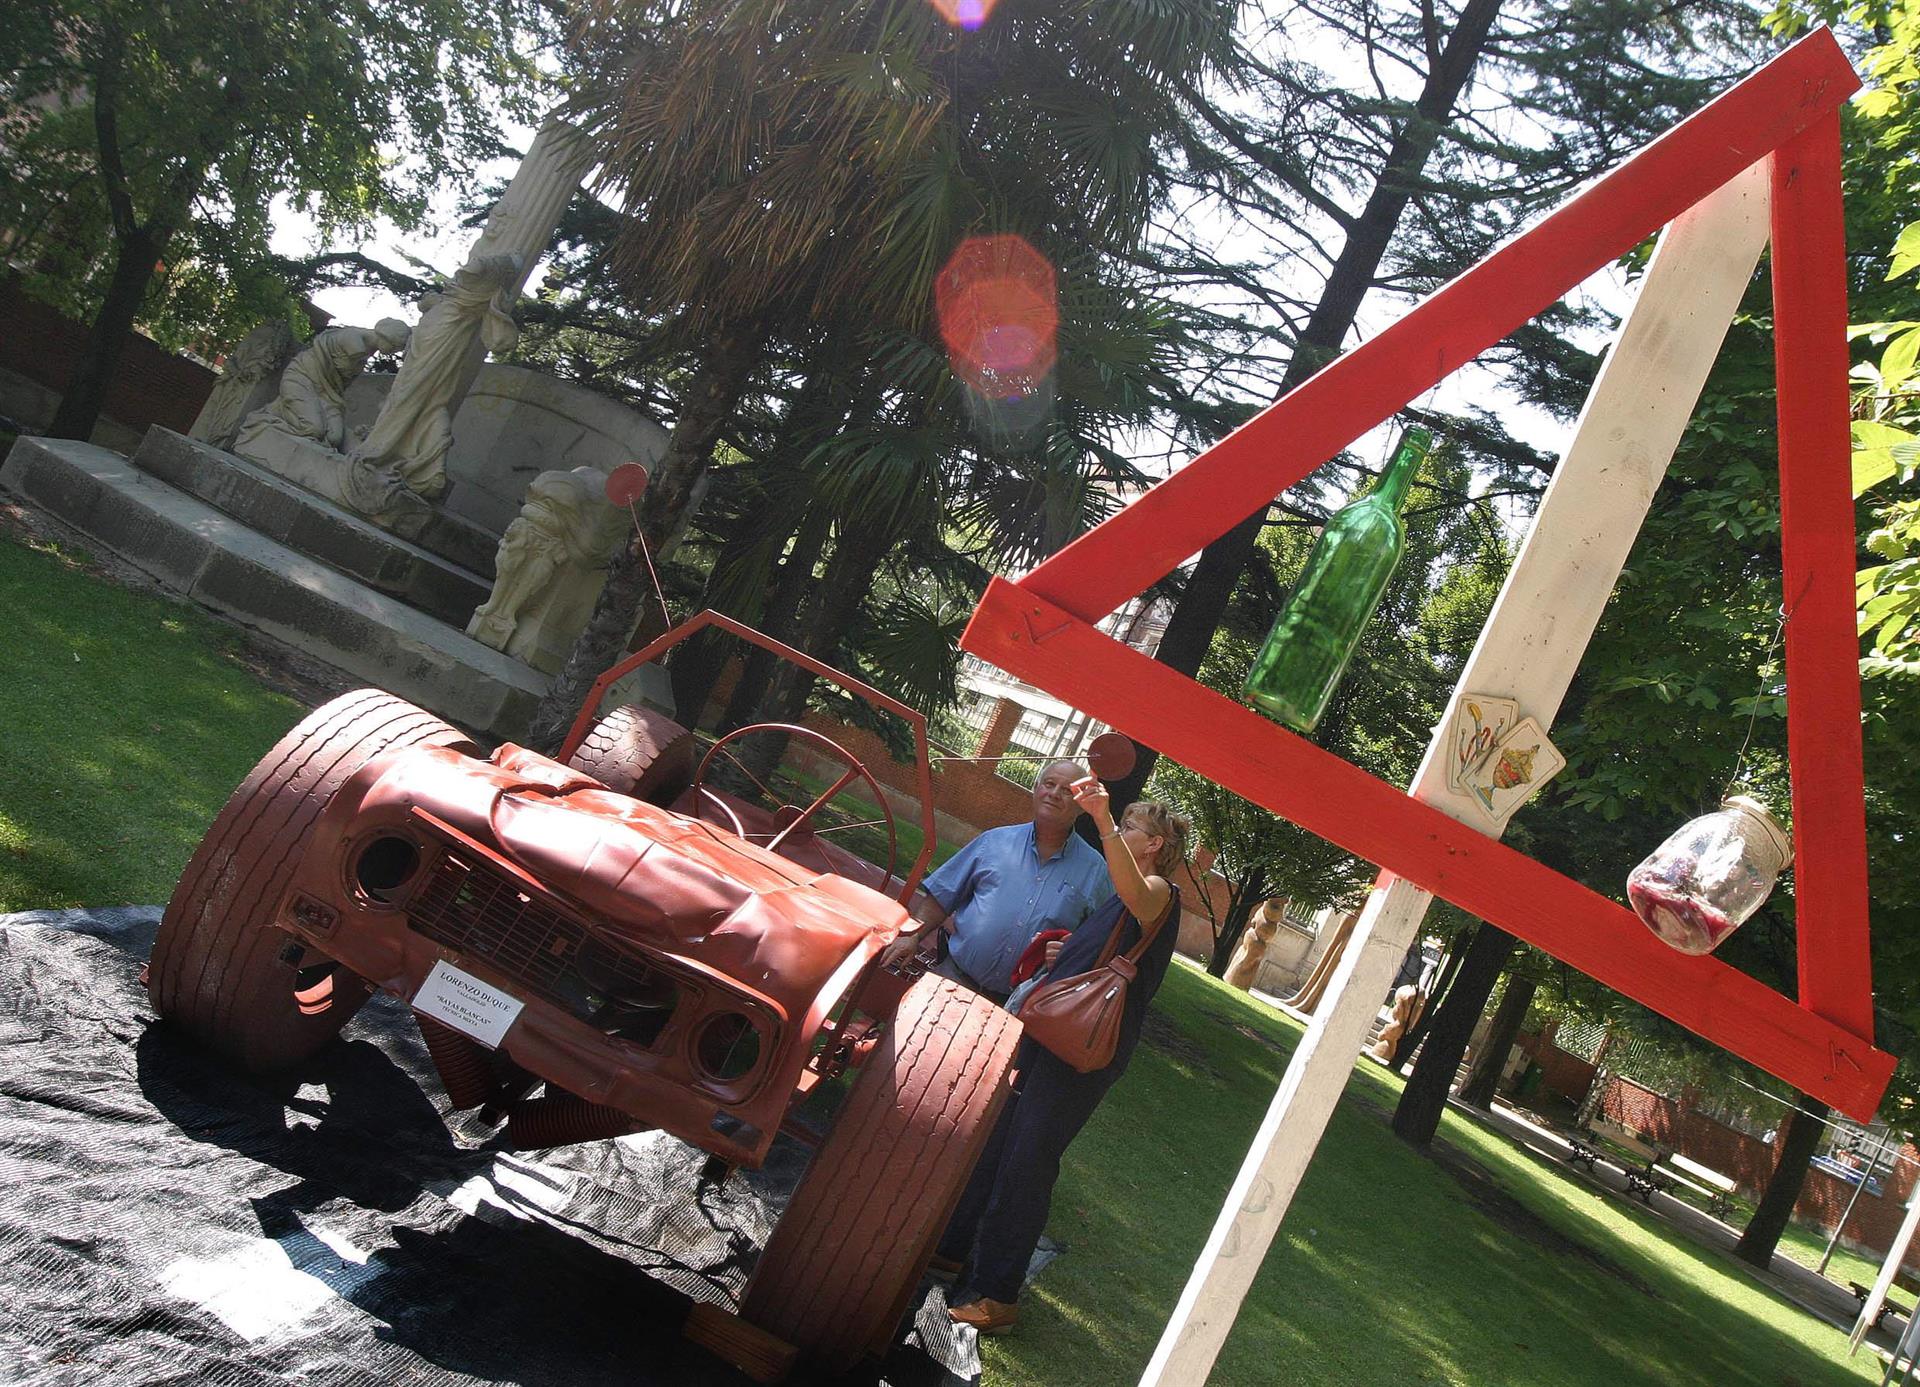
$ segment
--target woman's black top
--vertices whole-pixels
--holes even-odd
[[[1137,975],[1128,990],[1113,1061],[1095,1073],[1114,1079],[1123,1071],[1138,1040],[1149,1003],[1163,981],[1175,949],[1179,927],[1180,891],[1173,885],[1164,921],[1137,964]],[[1116,893],[1082,922],[1062,945],[1061,953],[1047,975],[1051,981],[1066,978],[1095,969],[1114,929],[1121,930],[1116,954],[1126,954],[1139,943],[1143,929]]]

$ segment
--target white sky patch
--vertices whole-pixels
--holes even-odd
[[[160,1283],[170,1294],[206,1309],[240,1337],[250,1342],[286,1335],[333,1300],[348,1296],[383,1274],[383,1268],[366,1253],[336,1234],[302,1227],[278,1238],[252,1238],[224,1254],[210,1259],[187,1257],[176,1260],[161,1273]]]
[[[405,232],[386,219],[378,221],[370,235],[352,240],[323,237],[314,219],[283,197],[273,203],[271,248],[274,253],[296,260],[328,251],[355,250],[400,271],[432,279],[426,267],[448,278],[463,263],[479,229],[460,224],[461,199],[456,189],[442,189],[432,198],[427,219],[418,231]],[[380,287],[321,287],[311,299],[339,325],[370,325],[382,317],[397,316],[411,323],[419,316],[413,304]],[[518,156],[490,161],[475,171],[474,186],[503,185],[519,166]],[[500,133],[503,143],[523,152],[536,133],[532,127],[504,123]],[[544,261],[529,276],[528,284],[538,284]],[[389,158],[403,158],[400,150],[387,150]]]

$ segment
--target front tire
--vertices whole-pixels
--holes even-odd
[[[275,745],[231,796],[193,854],[165,911],[148,968],[149,992],[156,1011],[202,1044],[250,1072],[268,1072],[298,1063],[333,1038],[371,993],[367,983],[271,924],[312,827],[342,783],[383,752],[426,743],[474,749],[461,733],[435,716],[380,691],[365,689],[336,698],[310,714]]]
[[[856,1080],[849,1097],[770,1238],[743,1296],[742,1317],[800,1348],[828,1370],[844,1371],[865,1356],[883,1354],[983,1148],[1008,1090],[1008,1075],[1022,1027],[1009,1013],[949,980],[929,975],[914,986]]]

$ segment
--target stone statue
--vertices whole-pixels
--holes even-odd
[[[1416,1021],[1420,1008],[1421,996],[1417,988],[1411,985],[1403,985],[1395,991],[1388,1024],[1384,1027],[1373,1045],[1369,1047],[1368,1053],[1385,1064],[1394,1061],[1398,1046],[1408,1030]]]
[[[1285,902],[1278,900],[1263,901],[1247,923],[1224,979],[1228,984],[1242,990],[1251,990],[1256,984],[1261,968],[1281,920]]]
[[[470,379],[477,346],[495,354],[511,349],[518,332],[510,313],[525,261],[518,252],[473,256],[444,289],[421,300],[423,313],[395,382],[366,438],[351,451],[357,473],[393,478],[429,501],[444,494],[447,484],[444,462],[452,442],[452,418]]]
[[[287,321],[277,319],[255,326],[228,355],[220,377],[189,431],[189,436],[223,449],[230,448],[241,423],[256,411],[271,404],[278,392],[280,378],[300,347]]]
[[[383,319],[372,328],[342,327],[321,331],[286,368],[274,403],[246,418],[231,445],[234,452],[405,537],[417,536],[431,519],[431,506],[407,488],[393,468],[349,457],[344,450],[347,438],[343,398],[347,385],[376,351],[398,351],[409,343],[410,329],[397,319]]]
[[[398,319],[382,319],[372,328],[340,327],[323,330],[294,358],[282,373],[279,394],[272,404],[245,419],[235,439],[235,449],[246,455],[246,444],[263,433],[274,432],[310,440],[337,453],[345,452],[346,432],[343,398],[346,387],[376,352],[397,352],[409,342],[409,328]]]
[[[476,610],[466,630],[472,638],[545,671],[557,673],[591,613],[605,579],[604,568],[627,537],[630,524],[628,513],[605,502],[606,475],[593,467],[541,473],[530,485],[521,511],[504,532],[496,557],[496,581],[488,601]]]

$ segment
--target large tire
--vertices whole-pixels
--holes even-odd
[[[672,803],[694,781],[695,743],[692,734],[674,720],[640,705],[615,706],[600,718],[568,761],[570,767],[590,776],[619,793],[664,806]]]
[[[191,858],[166,908],[148,968],[149,993],[158,1013],[199,1041],[250,1072],[266,1072],[298,1063],[330,1040],[370,995],[368,984],[310,949],[295,958],[292,937],[270,923],[298,863],[309,831],[335,792],[353,773],[382,752],[429,742],[473,749],[465,737],[440,719],[381,691],[365,689],[336,698],[307,716],[263,758],[226,803]]]
[[[877,1049],[864,1065],[828,1138],[818,1151],[767,1244],[743,1297],[742,1317],[806,1352],[818,1365],[835,1372],[885,1351],[982,1149],[1007,1092],[1007,1077],[1021,1029],[1015,1017],[951,981],[928,975],[909,992]]]

